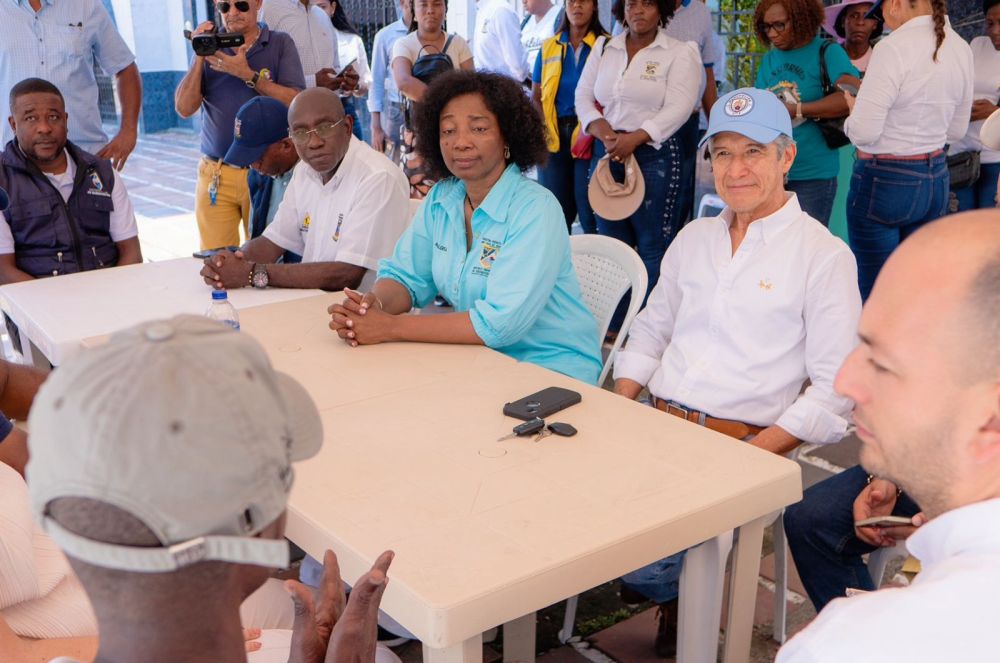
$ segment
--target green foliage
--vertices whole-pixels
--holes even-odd
[[[759,43],[754,32],[753,20],[754,10],[757,4],[755,0],[720,0],[716,28],[727,44],[725,80],[729,83],[724,91],[737,88],[752,86],[761,56],[768,49]]]

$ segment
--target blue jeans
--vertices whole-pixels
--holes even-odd
[[[834,201],[836,196],[837,186],[837,177],[828,179],[798,180],[788,181],[784,187],[787,191],[796,193],[801,209],[824,225],[828,227]]]
[[[996,207],[997,182],[1000,177],[1000,162],[990,164],[981,164],[980,175],[979,179],[970,186],[959,189],[953,191],[958,201],[958,211],[966,211],[976,209],[991,209]]]
[[[622,576],[621,581],[630,588],[640,593],[656,603],[664,603],[676,599],[679,594],[679,580],[683,567],[683,560],[687,550],[684,550]]]
[[[678,209],[677,218],[678,223],[675,232],[686,223],[693,218],[695,201],[696,169],[698,150],[700,112],[695,112],[676,133],[680,146],[682,156],[681,173],[681,187],[677,204]]]
[[[877,158],[856,160],[847,201],[847,219],[849,242],[857,260],[859,284],[862,299],[866,300],[882,266],[898,245],[921,226],[944,215],[948,204],[949,178],[945,156],[941,154],[925,160],[917,161]]]
[[[355,99],[352,97],[342,97],[341,99],[345,114],[351,116],[353,119],[353,127],[352,132],[357,139],[363,141],[363,137],[360,118],[355,105]]]
[[[867,472],[858,465],[807,489],[801,502],[786,508],[784,518],[786,537],[800,578],[817,612],[833,599],[844,596],[848,587],[870,591],[876,589],[862,556],[877,549],[855,537],[854,528],[853,506],[855,499],[867,484]],[[897,501],[892,515],[911,517],[921,510],[905,493]]]
[[[593,234],[597,232],[596,221],[588,199],[588,190],[590,161],[582,159],[574,159],[570,151],[572,146],[572,133],[578,121],[575,117],[558,119],[560,150],[554,154],[550,152],[547,163],[538,169],[539,182],[555,195],[563,210],[568,230],[570,230],[577,215],[584,233]]]
[[[676,135],[665,141],[658,150],[647,144],[639,146],[634,153],[644,179],[645,196],[637,210],[631,215],[619,221],[608,221],[595,214],[598,234],[615,238],[635,248],[646,268],[648,279],[648,287],[643,300],[643,306],[648,295],[657,282],[663,257],[679,226],[679,209],[677,204],[682,186],[681,173],[682,156],[679,142]],[[611,322],[610,329],[616,331],[620,328],[627,306],[627,294]],[[591,174],[599,159],[606,154],[603,144],[600,140],[595,140],[591,168]],[[611,173],[619,183],[624,180],[624,165],[612,162]]]

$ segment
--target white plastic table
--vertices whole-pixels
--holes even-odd
[[[91,271],[0,286],[0,306],[17,326],[22,338],[22,350],[26,361],[38,363],[42,358],[33,355],[36,349],[53,365],[59,365],[79,350],[83,339],[108,334],[148,320],[170,317],[182,313],[203,314],[211,304],[211,289],[199,275],[201,261],[192,257]],[[259,290],[245,288],[230,291],[229,300],[237,310],[321,294],[319,290],[273,289]]]
[[[353,583],[385,548],[397,552],[381,607],[423,641],[425,662],[480,662],[483,631],[504,623],[504,660],[534,661],[534,612],[670,554],[740,528],[734,559],[724,660],[731,663],[748,659],[763,527],[768,515],[801,498],[800,470],[795,463],[605,391],[481,347],[399,343],[350,348],[327,328],[326,306],[341,296],[326,295],[251,309],[241,315],[242,329],[262,342],[276,367],[302,382],[320,407],[325,427],[325,445],[316,457],[298,465],[289,509],[288,536],[317,559],[327,547],[336,551],[345,580]],[[562,386],[582,392],[583,402],[548,419],[572,423],[580,432],[575,437],[495,441],[517,422],[501,414],[502,404],[549,386]],[[680,644],[685,661],[716,661],[718,627],[707,642]]]

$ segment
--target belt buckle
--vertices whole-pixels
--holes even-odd
[[[689,420],[689,417],[692,410],[672,400],[668,400],[667,403],[668,410],[671,408],[681,411],[685,420]]]

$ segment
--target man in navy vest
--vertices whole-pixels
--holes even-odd
[[[6,145],[0,160],[0,187],[6,188],[10,201],[0,226],[0,284],[134,263],[142,262],[134,212],[123,182],[116,177],[110,162],[84,151],[67,140],[67,116],[63,98],[58,88],[43,79],[29,78],[15,85],[10,92],[11,117],[7,119],[16,137]]]

